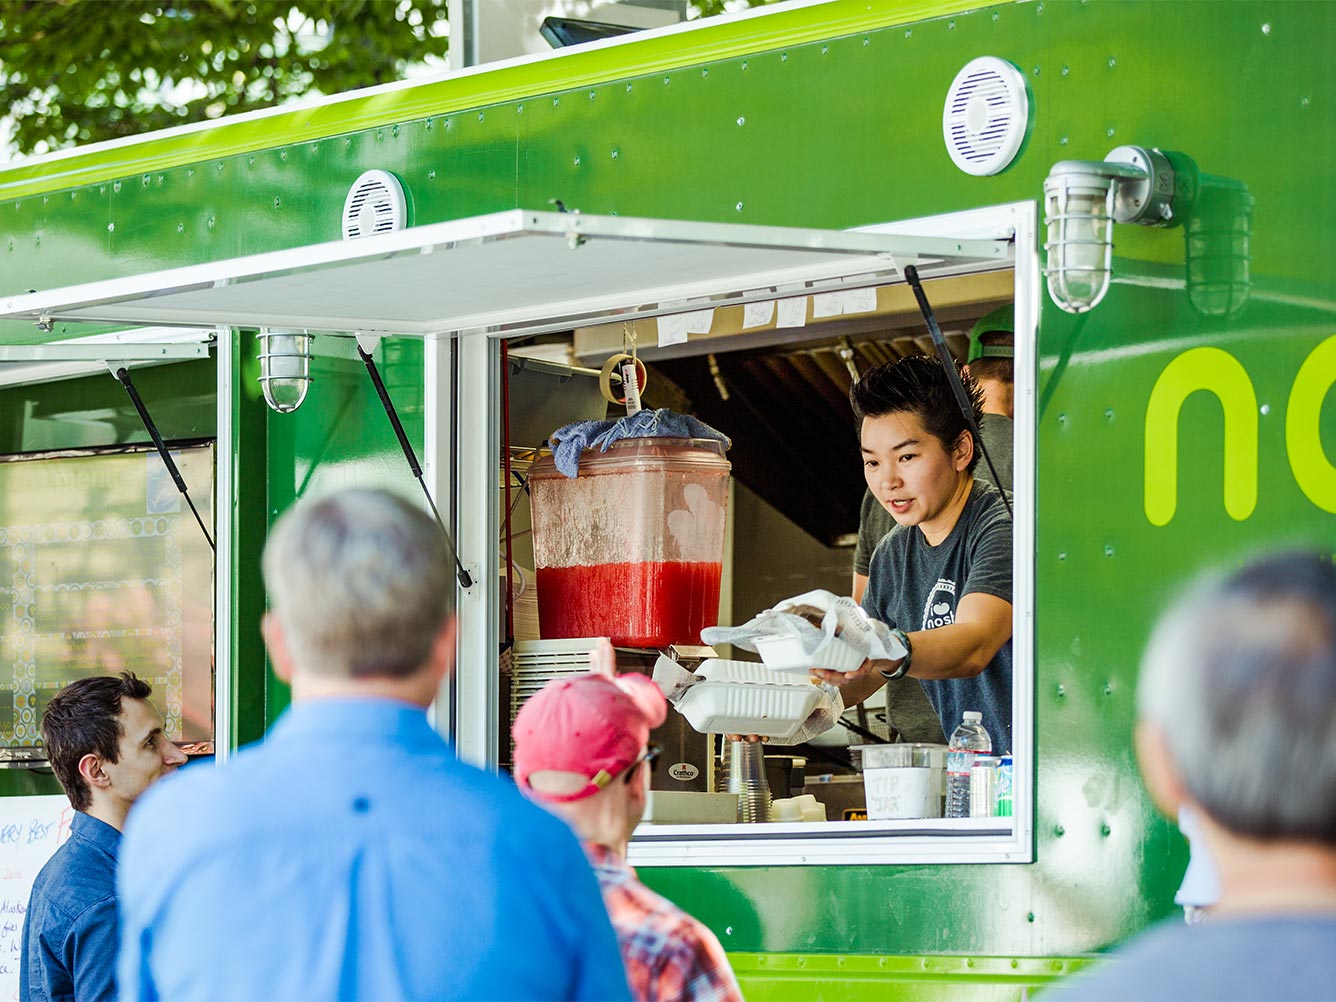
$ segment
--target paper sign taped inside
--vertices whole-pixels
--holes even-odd
[[[826,319],[839,316],[844,312],[844,293],[841,291],[816,294],[812,296],[812,310],[814,319]]]
[[[684,315],[687,323],[687,333],[692,334],[708,334],[712,326],[714,313],[714,309],[707,309],[692,312]]]
[[[844,294],[844,300],[843,313],[850,314],[875,312],[877,308],[877,296],[875,287],[847,290]]]
[[[776,326],[780,328],[804,327],[806,323],[807,305],[806,297],[787,298],[777,302],[777,319]]]
[[[657,318],[658,336],[658,345],[662,347],[687,342],[689,333],[689,314],[674,314]]]
[[[743,330],[766,326],[770,324],[775,314],[775,300],[767,300],[766,301],[749,303],[744,306]]]

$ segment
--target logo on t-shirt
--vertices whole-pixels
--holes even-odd
[[[939,579],[930,592],[925,606],[921,628],[925,630],[942,627],[953,623],[956,593],[956,583],[948,579]]]

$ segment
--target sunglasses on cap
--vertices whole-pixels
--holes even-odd
[[[662,752],[662,747],[657,744],[648,744],[644,753],[631,764],[624,773],[623,782],[628,785],[638,766],[642,763],[649,763],[652,774],[656,768],[658,759]]]

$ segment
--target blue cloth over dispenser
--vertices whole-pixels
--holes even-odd
[[[571,423],[553,432],[549,439],[552,444],[555,466],[565,477],[574,478],[578,475],[581,454],[585,449],[598,447],[604,453],[611,444],[622,439],[641,438],[695,438],[721,441],[726,449],[732,447],[729,437],[697,419],[662,408],[655,410],[644,410],[617,420],[590,420]]]

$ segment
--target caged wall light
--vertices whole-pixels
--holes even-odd
[[[305,399],[311,380],[309,369],[311,336],[307,334],[261,328],[258,335],[261,341],[260,363],[261,373],[258,380],[261,384],[265,401],[271,409],[279,413],[288,413],[296,410]]]
[[[1044,182],[1048,292],[1056,305],[1070,313],[1086,313],[1100,302],[1109,288],[1112,272],[1112,227],[1115,222],[1164,227],[1179,224],[1183,202],[1190,203],[1191,186],[1183,171],[1176,171],[1170,157],[1180,155],[1134,146],[1120,146],[1111,151],[1104,161],[1060,161],[1053,166]]]

